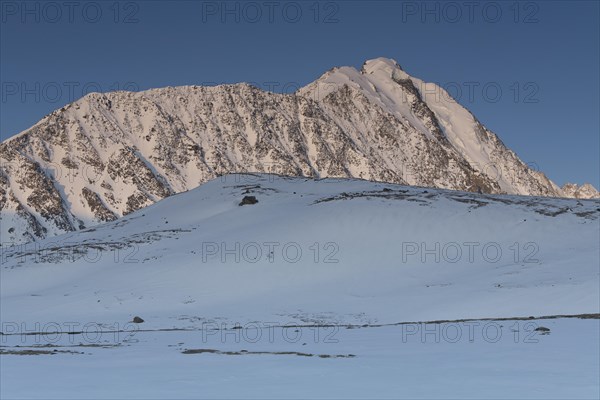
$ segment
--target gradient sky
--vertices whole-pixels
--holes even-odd
[[[247,81],[279,92],[311,82],[333,66],[351,65],[359,68],[365,60],[381,56],[395,59],[409,74],[449,88],[451,93],[527,163],[543,171],[560,186],[567,181],[590,182],[600,188],[600,81],[599,41],[600,9],[598,1],[459,1],[455,2],[375,1],[263,1],[251,2],[193,1],[92,1],[50,2],[0,1],[0,80],[2,84],[0,136],[3,140],[35,124],[41,117],[88,92]]]

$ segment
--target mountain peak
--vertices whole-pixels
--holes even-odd
[[[400,65],[393,59],[382,57],[378,57],[380,58],[371,59],[364,62],[361,69],[361,74],[371,74],[380,71],[390,74],[397,70],[403,71]]]
[[[581,186],[577,184],[573,183],[565,183],[561,189],[565,196],[575,198],[585,199],[589,199],[600,198],[600,194],[594,186],[589,183],[585,183]]]

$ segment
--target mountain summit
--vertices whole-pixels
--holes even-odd
[[[567,183],[561,188],[564,196],[567,197],[585,199],[600,198],[600,194],[591,184],[587,183],[582,185],[578,185],[573,183]]]
[[[48,115],[31,128],[0,144],[0,208],[2,241],[17,243],[35,240],[116,219],[171,195],[191,189],[213,178],[227,173],[252,171],[311,177],[345,177],[486,193],[501,193],[542,196],[570,196],[541,173],[528,167],[489,130],[439,86],[410,77],[393,59],[379,58],[365,62],[360,71],[351,67],[335,68],[293,94],[280,94],[264,91],[244,83],[208,87],[196,86],[170,87],[139,92],[92,93]]]

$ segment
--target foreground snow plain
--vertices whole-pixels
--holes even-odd
[[[455,342],[448,324],[439,325],[439,332],[448,331],[447,337],[437,342],[432,332],[423,339],[420,333],[411,334],[415,327],[425,329],[425,325],[351,329],[341,329],[332,337],[339,342],[326,343],[324,339],[314,340],[313,329],[301,328],[303,339],[295,343],[284,340],[282,330],[275,330],[272,342],[267,337],[267,331],[256,344],[242,339],[238,344],[230,331],[223,340],[219,335],[204,337],[199,331],[137,332],[134,336],[103,334],[100,341],[107,347],[58,347],[60,351],[70,350],[84,353],[30,356],[2,355],[2,398],[335,398],[598,398],[599,320],[557,319],[533,321],[535,325],[551,328],[550,335],[525,333],[527,321],[505,321],[489,324],[487,339],[481,332],[487,322],[482,321],[474,330],[474,340],[469,342],[468,329],[461,323],[463,336]],[[251,352],[294,352],[323,355],[356,355],[349,358],[328,358],[290,354],[243,354],[242,349]],[[71,346],[91,342],[80,336],[62,335],[56,345]],[[187,349],[212,349],[242,353],[236,355],[203,353],[181,354]],[[22,344],[21,338],[11,337],[6,345]],[[427,329],[434,333],[436,327],[430,324]],[[496,327],[501,333],[497,340]],[[35,341],[29,336],[29,345]]]
[[[316,180],[265,175],[242,174],[220,177],[196,189],[172,197],[113,222],[36,243],[3,248],[1,276],[2,398],[244,397],[427,398],[524,398],[599,397],[600,288],[599,231],[600,201],[487,195],[341,179]],[[240,206],[243,196],[255,196],[259,203]],[[144,319],[143,324],[130,323],[136,315]],[[554,317],[586,314],[581,318]]]

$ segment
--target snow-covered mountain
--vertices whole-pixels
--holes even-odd
[[[2,241],[21,243],[80,229],[123,216],[173,194],[185,191],[222,174],[249,171],[313,177],[346,177],[479,192],[551,196],[564,196],[563,191],[540,172],[532,170],[467,110],[454,101],[440,88],[410,76],[393,60],[379,58],[365,63],[360,71],[350,67],[335,68],[294,94],[277,94],[260,90],[247,84],[222,85],[213,87],[190,86],[133,92],[92,93],[48,115],[31,128],[0,144],[0,209]]]
[[[571,183],[567,183],[561,188],[565,197],[587,199],[591,199],[600,198],[600,193],[592,185],[588,183],[581,185]]]

